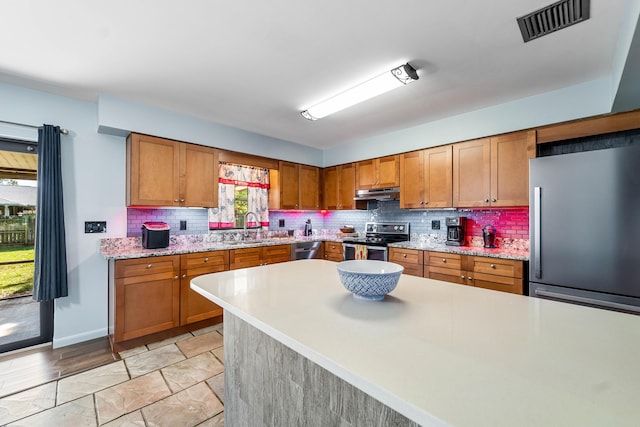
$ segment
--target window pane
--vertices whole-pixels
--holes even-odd
[[[240,228],[244,228],[244,216],[248,210],[248,188],[245,186],[235,186],[235,227]]]

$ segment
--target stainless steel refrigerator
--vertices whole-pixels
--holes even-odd
[[[629,312],[640,313],[640,147],[632,146],[531,159],[530,164],[530,248],[529,295]]]

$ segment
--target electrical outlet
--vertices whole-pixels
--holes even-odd
[[[106,233],[107,230],[106,225],[106,221],[85,221],[85,233]]]
[[[279,227],[285,227],[285,219],[279,219]]]
[[[187,230],[187,221],[185,220],[180,220],[180,230]]]
[[[439,230],[440,228],[440,220],[432,220],[431,224],[431,228],[434,230]]]

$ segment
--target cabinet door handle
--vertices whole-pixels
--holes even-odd
[[[146,268],[149,269],[153,268],[152,267],[152,264],[148,264]]]
[[[184,203],[185,201],[185,199],[179,199],[181,200],[179,201]]]
[[[486,203],[490,202],[489,201],[488,197],[487,199],[484,199],[485,204]]]
[[[427,201],[425,201],[424,204],[426,205],[430,202]]]
[[[179,202],[179,199],[174,199],[174,202],[177,203]]]
[[[491,201],[493,202],[497,202],[497,199],[496,198],[492,198]]]
[[[204,261],[205,263],[209,261],[209,258],[207,257],[203,259],[205,260]]]
[[[463,280],[466,278],[464,277],[466,276],[462,275],[459,277]]]
[[[424,203],[424,201],[420,201],[420,205],[423,205]]]
[[[490,267],[490,268],[495,269],[496,268],[495,264],[491,264]]]
[[[186,278],[187,276],[188,275],[184,274],[183,273],[182,278]]]
[[[180,277],[177,275],[175,277],[174,275],[174,280],[176,280]]]
[[[473,280],[471,276],[468,276],[468,280],[471,280],[469,281]]]
[[[446,263],[447,260],[444,258],[442,260],[443,263]]]
[[[407,254],[403,254],[403,257],[406,258],[407,256]]]

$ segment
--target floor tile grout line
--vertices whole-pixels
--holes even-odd
[[[92,399],[94,416],[98,424],[98,413],[97,394],[105,390],[134,379],[131,375],[126,359],[150,351],[148,345],[145,345],[145,350],[128,357],[121,357],[119,353],[112,353],[112,360],[106,363],[102,363],[97,366],[85,369],[65,375],[58,374],[58,378],[48,380],[41,384],[35,385],[12,393],[5,396],[0,396],[0,398],[7,397],[43,386],[55,382],[53,401],[53,407],[43,409],[10,422],[13,423],[49,410],[53,410],[67,404],[71,404],[76,401],[85,398],[90,395]],[[170,398],[175,395],[189,388],[205,383],[205,387],[219,400],[222,405],[222,410],[201,422],[217,417],[224,412],[224,406],[223,397],[219,396],[207,381],[211,380],[220,375],[224,375],[224,361],[219,358],[213,351],[224,347],[224,342],[218,346],[190,356],[189,358],[185,352],[176,344],[184,340],[179,340],[166,345],[175,345],[184,359],[175,362],[165,366],[157,368],[145,374],[150,374],[158,370],[162,378],[170,393],[169,395],[155,402],[150,403],[133,411],[123,414],[117,419],[130,414],[139,410],[146,425],[148,425],[147,421],[141,409]],[[127,379],[83,395],[62,403],[59,401],[60,381],[64,379],[73,377],[92,370],[109,365],[122,360],[127,377]],[[169,385],[167,380],[162,370],[172,365],[191,359],[207,352],[214,356],[214,359],[222,363],[223,371],[196,383],[182,390],[173,391]],[[190,337],[185,339],[189,339],[202,336],[210,332],[218,332],[219,336],[224,337],[219,328],[195,335],[193,332],[189,332]]]
[[[51,410],[87,397],[89,394],[81,396],[58,405],[57,402],[57,392],[59,384],[59,380],[54,380],[56,383],[56,392],[54,398],[54,406],[50,408],[45,408],[39,411],[9,422],[10,423],[14,423],[49,410]],[[180,390],[173,392],[171,387],[167,386],[171,394],[157,401],[145,405],[131,412],[127,412],[112,420],[107,421],[112,422],[139,410],[145,423],[145,426],[148,425],[142,409],[167,399],[186,389]],[[219,375],[224,375],[224,371],[192,385],[189,388],[193,387],[199,384],[203,383],[223,405],[223,410],[213,415],[210,419],[217,416],[224,411],[224,402],[207,382],[209,380]],[[98,415],[97,394],[99,392],[131,380],[132,378],[130,379],[103,389],[91,393],[93,404],[94,414],[96,418],[96,424],[100,426]],[[161,375],[166,384],[166,380],[161,370],[161,368],[148,372],[148,375],[159,370]]]

